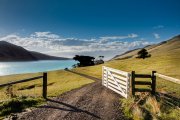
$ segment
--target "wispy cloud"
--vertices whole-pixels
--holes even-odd
[[[153,33],[154,37],[157,39],[161,38],[160,37],[160,35],[156,33]]]
[[[94,39],[88,39],[68,38],[64,38],[50,32],[36,32],[26,37],[22,37],[18,35],[14,34],[8,35],[0,38],[1,41],[6,41],[26,48],[27,49],[41,52],[59,56],[72,57],[77,54],[88,55],[95,55],[93,56],[104,55],[108,59],[112,57],[117,54],[121,54],[121,53],[134,48],[141,47],[151,44],[150,42],[143,40],[141,40],[141,38],[138,38],[138,35],[133,33],[125,36],[111,36],[101,37]],[[132,42],[129,42],[125,39],[132,39]],[[139,39],[140,40],[133,40],[135,39]]]
[[[138,37],[138,35],[133,33],[125,36],[110,36],[100,37],[100,39],[104,40],[108,40],[106,39],[111,40],[121,39],[134,38]]]

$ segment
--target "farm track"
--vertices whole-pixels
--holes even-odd
[[[47,104],[43,106],[41,106],[31,111],[24,114],[20,117],[17,119],[22,120],[94,120],[98,119],[107,120],[125,120],[126,118],[124,117],[120,103],[120,95],[117,94],[101,85],[101,81],[96,78],[79,73],[74,73],[95,80],[95,82],[84,86],[78,89],[73,90],[65,93],[55,98],[50,99],[52,98],[47,99]]]

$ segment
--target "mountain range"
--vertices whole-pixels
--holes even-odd
[[[0,41],[0,62],[13,61],[29,61],[44,60],[68,60],[69,58],[60,57],[52,56],[37,52],[33,51],[31,51],[27,50],[20,46],[15,45],[5,41]]]

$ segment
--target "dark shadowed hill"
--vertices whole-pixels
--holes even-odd
[[[155,55],[161,55],[163,52],[163,54],[168,53],[173,51],[174,52],[180,50],[180,35],[176,36],[169,40],[165,41],[162,42],[157,44],[149,45],[143,48],[147,49],[150,54]],[[138,49],[136,49],[128,51],[120,55],[116,55],[113,59],[112,57],[112,60],[117,59],[125,59],[132,58],[137,56],[137,52],[142,49],[140,48]]]
[[[60,57],[52,56],[41,53],[33,51],[30,51],[31,53],[36,59],[41,60],[68,60],[69,58]]]
[[[44,54],[32,51],[29,51],[25,49],[22,47],[9,43],[5,41],[0,41],[0,61],[28,61],[43,60],[67,60],[68,58],[59,57],[51,56]]]

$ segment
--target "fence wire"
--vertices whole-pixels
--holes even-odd
[[[167,80],[157,77],[156,82],[157,82],[156,86],[157,84],[157,91],[161,93],[167,94],[180,98],[180,84],[177,84],[173,82]]]
[[[42,97],[42,79],[37,79],[39,80],[24,82],[26,83],[18,83],[16,84],[3,87],[0,87],[0,102],[9,100],[13,98],[22,97],[34,97],[34,98],[38,97]]]

